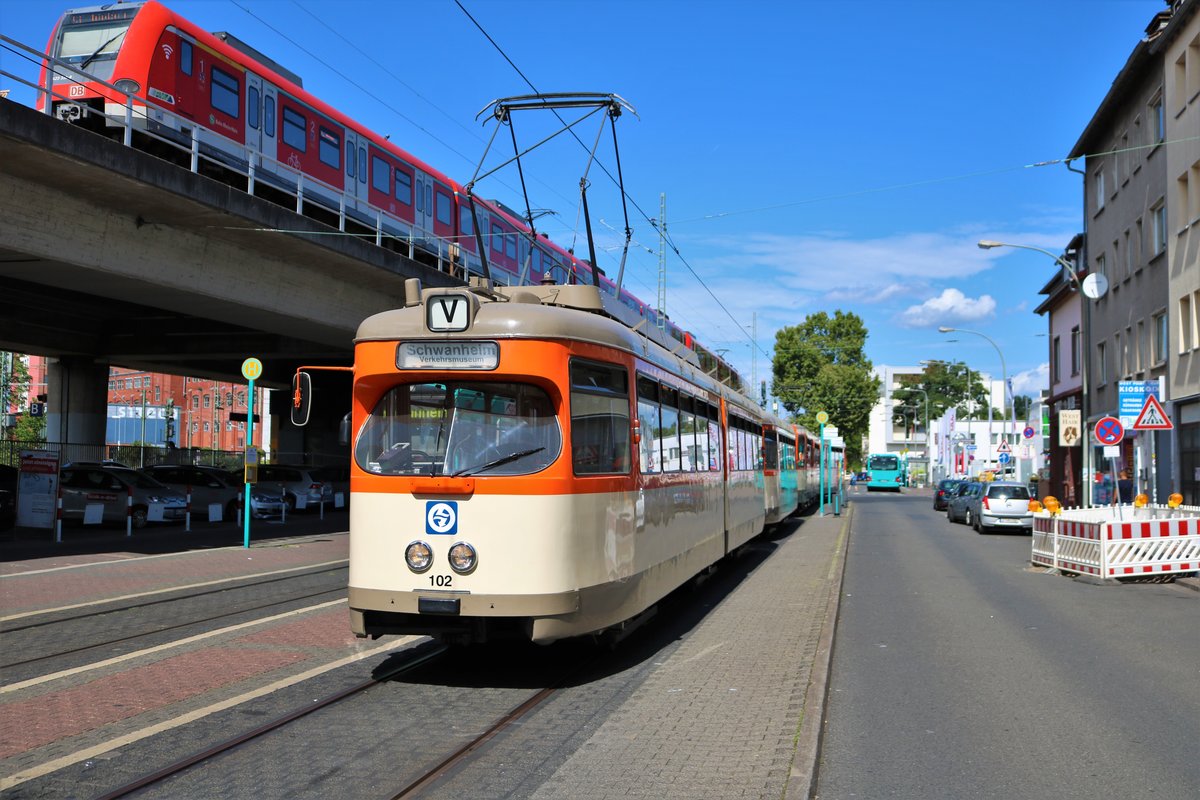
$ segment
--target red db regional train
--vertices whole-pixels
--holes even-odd
[[[357,635],[428,634],[466,643],[514,637],[541,643],[587,634],[620,634],[676,588],[814,498],[819,478],[817,442],[805,430],[770,416],[744,396],[706,374],[697,357],[592,285],[493,286],[479,278],[468,288],[422,290],[416,278],[405,286],[406,306],[367,318],[357,331],[353,375],[349,602]],[[307,421],[310,374],[296,374],[294,423]]]
[[[483,271],[479,247],[485,247],[491,279],[500,287],[535,283],[547,276],[556,283],[593,283],[592,266],[542,235],[536,235],[518,213],[497,202],[474,197],[478,236],[465,188],[448,176],[306,92],[299,76],[227,33],[208,33],[154,0],[73,9],[64,14],[50,38],[40,83],[51,93],[40,101],[42,110],[99,132],[120,136],[128,126],[137,133],[134,144],[198,169],[268,198],[291,203],[303,212],[344,230],[368,234],[423,261],[451,269],[462,278]],[[664,327],[677,342],[696,351],[706,370],[738,382],[727,364],[645,303],[601,274],[598,284],[652,326]]]

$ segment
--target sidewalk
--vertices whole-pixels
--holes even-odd
[[[806,516],[788,537],[749,546],[778,546],[776,550],[684,639],[680,646],[533,795],[536,800],[641,797],[715,800],[732,797],[807,798],[813,785],[832,644],[853,504],[849,504],[841,516]]]

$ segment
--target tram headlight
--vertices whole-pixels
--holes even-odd
[[[411,570],[418,573],[426,571],[431,565],[433,558],[432,550],[429,545],[421,541],[414,541],[408,545],[405,551],[405,560]]]
[[[465,574],[470,572],[477,566],[477,556],[473,547],[465,542],[457,542],[449,549],[449,560],[451,568],[456,572],[460,574]]]

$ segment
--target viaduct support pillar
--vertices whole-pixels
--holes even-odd
[[[106,439],[109,366],[90,357],[72,357],[60,359],[50,358],[47,365],[48,403],[46,433],[47,442],[62,444],[62,461],[77,460],[94,460],[102,458]]]

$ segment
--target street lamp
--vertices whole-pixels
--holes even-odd
[[[999,346],[989,337],[981,332],[953,327],[940,326],[938,330],[942,333],[959,332],[977,335],[988,341],[996,350],[1001,362],[1002,370],[1002,427],[1007,418],[1007,413],[1005,400],[1008,386],[1005,360]],[[991,441],[992,432],[991,425],[989,422],[989,450],[991,445]],[[990,393],[989,391],[989,406],[990,404]]]
[[[1091,505],[1092,493],[1091,482],[1089,478],[1092,458],[1091,443],[1087,430],[1089,423],[1088,394],[1088,377],[1091,354],[1090,349],[1090,304],[1083,303],[1081,318],[1081,334],[1083,354],[1080,377],[1081,381],[1081,391],[1080,410],[1083,428],[1081,465],[1083,474],[1082,481],[1083,504],[1086,508]],[[1061,266],[1075,288],[1085,296],[1093,295],[1096,300],[1105,293],[1106,284],[1102,283],[1091,291],[1085,291],[1076,266],[1050,251],[1033,246],[988,240],[980,240],[976,245],[981,249],[987,250],[1000,247],[1009,247],[1034,251],[1048,256]]]

